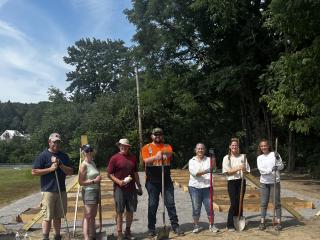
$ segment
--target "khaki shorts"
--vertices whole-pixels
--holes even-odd
[[[61,205],[59,194],[58,192],[42,192],[42,199],[41,204],[42,206],[43,220],[48,221],[54,219],[64,218],[63,211]],[[67,193],[65,192],[61,192],[62,201],[65,214],[67,213]]]

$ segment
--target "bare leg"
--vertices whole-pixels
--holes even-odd
[[[97,212],[97,204],[93,204],[95,205],[91,205],[91,211],[90,209],[91,214],[90,221],[90,225],[89,234],[91,237],[95,237],[96,235],[96,228],[95,219]]]
[[[45,239],[45,237],[49,239],[49,234],[51,227],[51,220],[48,221],[44,220],[42,222],[42,232],[44,237]]]
[[[86,204],[84,210],[83,229],[84,240],[88,240],[89,238],[90,233],[93,234],[93,238],[95,235],[95,216],[97,212],[97,205],[93,204],[94,205],[89,204],[91,205]]]
[[[116,215],[116,219],[117,227],[118,235],[122,235],[122,231],[123,219],[123,213],[118,213],[117,211]]]
[[[53,225],[54,231],[56,235],[60,235],[61,223],[61,219],[59,218],[57,219],[53,219]]]

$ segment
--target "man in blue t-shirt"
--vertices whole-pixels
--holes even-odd
[[[41,176],[41,185],[42,199],[41,203],[43,215],[42,229],[43,235],[43,240],[48,240],[52,221],[55,234],[54,240],[60,240],[61,238],[60,232],[61,224],[61,220],[64,216],[63,209],[66,214],[67,206],[67,198],[65,180],[67,175],[72,175],[73,169],[72,169],[68,155],[60,151],[61,141],[61,136],[57,133],[52,133],[49,138],[48,142],[49,148],[43,151],[36,159],[33,165],[32,174],[34,176]],[[63,205],[61,205],[57,182],[55,174],[55,170],[57,172]]]

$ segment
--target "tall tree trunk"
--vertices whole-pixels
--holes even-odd
[[[295,166],[295,160],[296,162],[295,155],[295,135],[293,131],[289,130],[288,139],[288,171],[290,171],[294,170]]]

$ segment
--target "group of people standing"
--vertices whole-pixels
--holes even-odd
[[[258,149],[257,166],[260,173],[261,195],[260,203],[261,211],[261,221],[259,227],[260,231],[266,229],[265,219],[270,196],[275,192],[275,211],[276,215],[275,224],[275,230],[279,231],[282,229],[281,222],[280,182],[280,177],[279,170],[282,170],[284,166],[280,155],[276,152],[271,151],[271,146],[266,138],[259,141]],[[229,145],[228,154],[223,158],[222,169],[222,173],[226,175],[227,181],[227,188],[230,201],[230,207],[228,212],[227,227],[228,231],[235,231],[235,225],[234,221],[236,217],[243,217],[243,199],[246,189],[246,182],[245,177],[246,173],[250,172],[250,167],[245,154],[240,154],[239,141],[237,138],[232,138]],[[191,197],[193,210],[192,214],[194,222],[194,228],[193,233],[197,233],[201,230],[198,225],[202,203],[204,206],[209,220],[211,212],[209,211],[210,203],[210,173],[215,170],[215,157],[211,158],[205,156],[206,149],[204,143],[198,143],[195,148],[196,155],[189,160],[189,170],[190,174],[189,187],[189,192]],[[209,224],[209,231],[218,232],[219,230],[215,225]],[[210,161],[213,161],[212,167],[210,169]],[[241,181],[243,181],[243,187],[241,187]]]
[[[49,147],[36,158],[32,171],[32,175],[41,177],[41,186],[42,198],[41,205],[44,218],[42,224],[43,239],[48,240],[52,223],[55,234],[53,239],[60,240],[61,218],[65,217],[67,206],[67,198],[65,182],[66,175],[71,175],[73,171],[68,155],[60,151],[61,139],[59,133],[52,133],[49,137],[48,143]],[[161,193],[164,200],[173,232],[177,235],[184,235],[179,226],[175,203],[173,182],[171,178],[170,169],[173,150],[171,145],[164,143],[164,136],[162,128],[154,128],[151,134],[152,141],[141,149],[141,156],[145,166],[146,180],[145,187],[148,193],[148,237],[152,238],[156,236],[156,216]],[[131,226],[133,219],[133,213],[137,210],[138,196],[143,194],[138,172],[138,163],[135,156],[130,153],[130,145],[128,139],[121,139],[116,143],[120,150],[108,160],[107,172],[109,177],[113,182],[113,192],[116,214],[117,239],[135,239],[131,233]],[[210,185],[212,174],[215,168],[215,159],[205,156],[206,150],[204,144],[198,143],[195,148],[196,155],[190,159],[189,164],[190,178],[188,186],[192,204],[192,215],[194,223],[194,233],[200,232],[199,221],[202,203],[206,210],[210,224],[209,230],[213,232],[220,231],[210,218],[212,208],[210,212]],[[95,230],[96,232],[95,219],[101,194],[100,188],[101,176],[93,160],[93,147],[87,144],[81,147],[84,158],[79,168],[79,183],[82,187],[82,197],[84,205],[83,228],[84,240],[96,239]],[[283,168],[281,158],[277,153],[271,152],[270,146],[267,140],[262,140],[259,144],[260,155],[258,156],[257,163],[261,176],[260,181],[262,185],[261,192],[261,220],[260,229],[265,230],[265,217],[270,194],[274,186],[273,174],[276,174],[277,185],[276,198],[277,230],[281,230],[280,179],[278,171]],[[224,156],[222,172],[226,174],[228,182],[228,191],[230,199],[230,206],[227,223],[227,227],[230,231],[234,230],[233,217],[238,215],[240,198],[240,180],[246,172],[250,172],[249,165],[244,154],[240,154],[238,139],[231,139],[228,155]],[[125,213],[125,230],[122,229],[124,211]],[[164,176],[164,191],[162,194],[162,176]],[[243,212],[241,208],[241,217]]]

